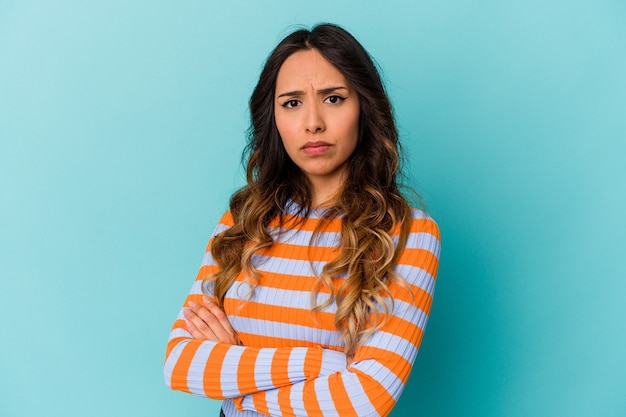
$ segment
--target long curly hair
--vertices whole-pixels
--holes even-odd
[[[359,344],[381,326],[391,307],[385,301],[385,297],[391,298],[389,284],[396,283],[408,289],[403,280],[393,270],[404,247],[410,230],[411,208],[400,189],[401,149],[390,102],[384,88],[377,68],[369,54],[351,34],[336,25],[320,24],[309,30],[297,30],[282,40],[268,58],[249,102],[251,121],[247,146],[242,157],[247,163],[246,170],[247,184],[232,195],[229,206],[235,225],[215,236],[211,248],[212,255],[220,270],[204,281],[211,283],[213,295],[223,309],[224,295],[242,270],[253,292],[260,275],[252,263],[253,253],[274,243],[267,229],[271,220],[279,217],[290,199],[302,208],[301,216],[306,217],[312,205],[311,188],[308,179],[291,160],[284,148],[274,119],[274,100],[277,76],[284,61],[296,51],[315,49],[340,71],[358,94],[360,106],[359,135],[356,149],[349,159],[346,180],[332,207],[326,210],[319,227],[332,218],[341,217],[341,250],[338,257],[325,265],[311,294],[312,310],[318,311],[336,302],[335,325],[345,345],[345,353],[351,358]],[[316,305],[316,294],[325,287],[331,295],[324,303]],[[330,277],[347,276],[339,288],[334,288]],[[399,231],[399,236],[395,245],[391,235]]]

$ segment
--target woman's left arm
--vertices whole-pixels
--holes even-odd
[[[392,284],[390,288],[393,299],[393,308],[381,327],[357,349],[352,363],[344,371],[321,374],[316,379],[299,382],[288,386],[247,395],[233,400],[239,410],[252,410],[269,416],[386,416],[394,406],[407,381],[421,341],[431,307],[440,250],[439,231],[432,218],[420,223],[420,229],[412,231],[406,248],[400,258],[396,272],[404,278],[413,294],[398,284]],[[390,306],[392,300],[386,300]]]

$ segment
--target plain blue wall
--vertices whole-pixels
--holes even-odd
[[[0,314],[3,334],[0,346],[0,416],[215,416],[220,403],[170,391],[163,385],[162,364],[168,330],[196,274],[208,236],[226,205],[228,196],[242,181],[239,158],[247,125],[247,101],[266,55],[294,23],[338,22],[354,33],[382,65],[409,156],[410,176],[442,228],[443,248],[437,293],[431,321],[407,389],[392,416],[626,416],[626,243],[626,53],[626,7],[624,1],[314,1],[231,2],[183,1],[0,1]]]

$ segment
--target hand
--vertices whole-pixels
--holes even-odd
[[[186,319],[186,323],[187,329],[195,339],[204,339],[236,345],[241,344],[237,335],[230,324],[226,315],[220,308],[207,297],[203,297],[203,305],[191,301],[188,303],[189,307],[184,309],[183,313]]]

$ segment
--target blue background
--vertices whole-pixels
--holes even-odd
[[[298,23],[337,22],[351,31],[381,64],[409,155],[409,175],[442,228],[443,250],[432,318],[408,386],[392,416],[626,416],[626,214],[626,2],[614,0],[440,1],[131,1],[0,1],[0,320],[0,416],[216,416],[220,403],[167,390],[163,382],[162,364],[169,328],[195,276],[206,242],[230,195],[244,180],[239,162],[247,125],[247,101],[268,52]]]

